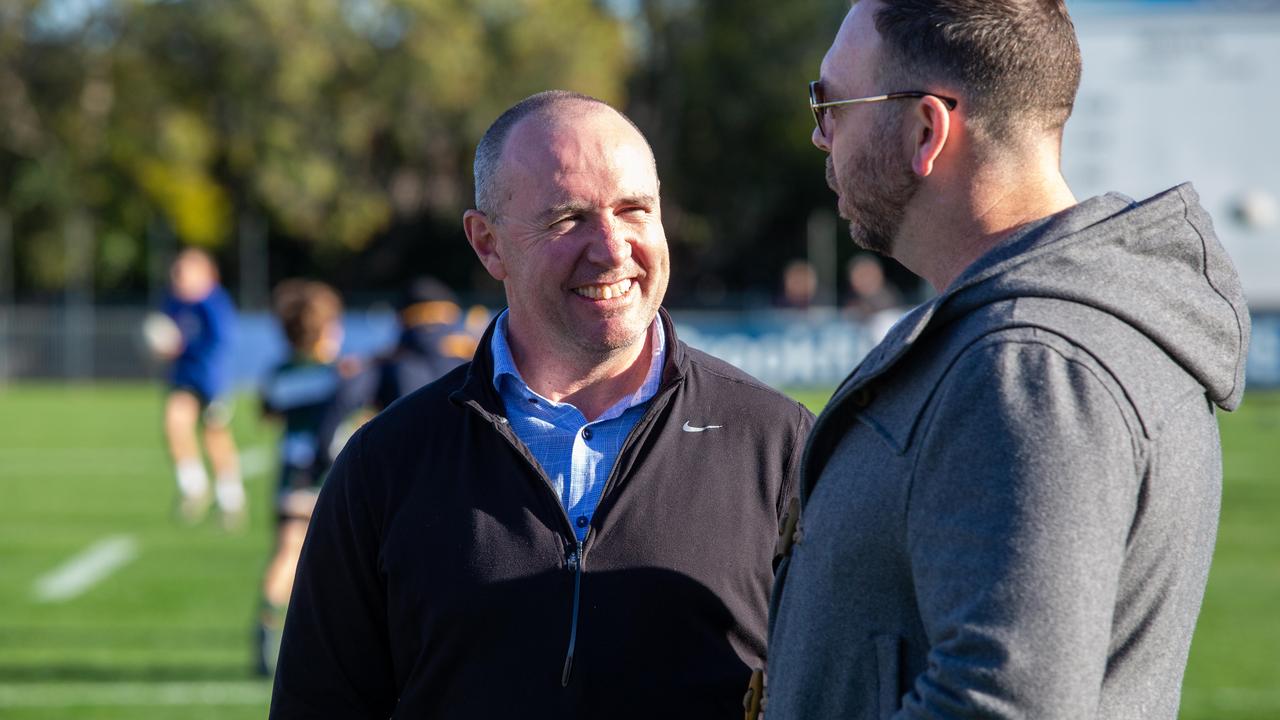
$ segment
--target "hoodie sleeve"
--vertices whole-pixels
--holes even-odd
[[[929,643],[927,670],[915,678],[896,718],[1078,718],[1096,715],[1107,659],[1119,574],[1138,497],[1133,434],[1106,378],[1086,355],[1054,335],[1041,342],[989,339],[964,352],[942,381],[931,417],[926,417],[910,493],[906,531],[916,595]]]
[[[379,536],[366,494],[369,485],[363,474],[361,458],[363,433],[357,433],[336,461],[317,502],[297,569],[277,667],[270,711],[271,719],[339,717],[350,718],[386,718],[392,715],[398,697],[387,632],[385,585],[378,569]]]

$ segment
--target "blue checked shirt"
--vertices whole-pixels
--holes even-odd
[[[507,341],[507,315],[505,311],[498,320],[491,345],[494,365],[493,383],[503,400],[511,427],[537,460],[551,481],[573,526],[578,542],[584,540],[608,477],[628,435],[643,413],[646,404],[657,392],[660,384],[665,351],[665,334],[660,320],[655,319],[651,329],[652,355],[646,380],[636,392],[623,398],[591,422],[572,404],[551,401],[532,391],[520,376]]]

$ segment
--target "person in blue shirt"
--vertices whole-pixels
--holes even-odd
[[[274,552],[263,578],[263,602],[258,626],[257,663],[259,674],[270,675],[274,669],[281,631],[298,559],[316,498],[329,465],[328,445],[332,442],[333,427],[326,428],[326,418],[332,413],[350,414],[335,407],[341,404],[344,381],[338,358],[342,342],[342,300],[332,287],[320,281],[293,279],[279,283],[273,294],[273,309],[290,347],[290,355],[270,372],[262,387],[263,415],[283,423],[279,449],[280,473],[276,497],[276,539]]]
[[[232,301],[220,284],[217,266],[207,252],[188,248],[179,254],[171,266],[169,291],[162,312],[174,323],[181,341],[160,354],[172,360],[168,376],[169,389],[164,410],[164,430],[175,469],[178,489],[177,516],[189,525],[202,521],[215,500],[225,528],[238,529],[246,520],[246,502],[236,446],[229,426],[231,411],[226,397],[237,317]],[[214,473],[213,493],[201,454],[197,434],[201,435]]]

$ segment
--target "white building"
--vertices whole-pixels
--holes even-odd
[[[1066,125],[1063,171],[1079,199],[1115,189],[1139,200],[1183,181],[1192,180],[1215,223],[1216,230],[1239,270],[1253,311],[1280,311],[1280,0],[1068,0],[1082,46],[1084,74],[1074,116]]]

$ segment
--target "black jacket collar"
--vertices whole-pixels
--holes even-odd
[[[502,400],[492,381],[493,375],[492,341],[500,311],[486,329],[479,343],[474,356],[466,371],[462,384],[449,398],[458,405],[473,404],[480,410],[492,416],[505,417],[505,410]],[[658,319],[662,322],[666,340],[665,354],[660,391],[683,379],[687,372],[689,360],[687,349],[678,339],[672,319],[664,308],[659,308]]]

